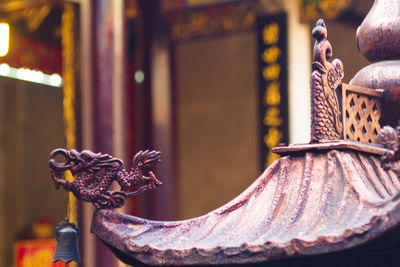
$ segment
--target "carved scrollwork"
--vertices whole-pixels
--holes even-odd
[[[80,152],[74,150],[56,149],[50,155],[49,165],[53,180],[57,189],[61,186],[67,191],[71,191],[77,199],[91,202],[98,208],[118,208],[122,206],[126,198],[136,195],[144,191],[152,189],[162,184],[155,176],[151,170],[160,159],[160,152],[147,150],[138,152],[133,159],[132,169],[128,172],[122,168],[123,164],[121,160],[106,154],[97,153],[87,150]],[[66,171],[70,171],[75,178],[73,181],[68,181],[62,178]],[[109,189],[114,181],[120,185],[121,189],[113,191]],[[65,161],[59,162],[55,161],[57,156],[63,157]],[[137,190],[131,191],[132,188],[142,184]]]
[[[340,112],[336,89],[340,84],[344,75],[342,62],[338,59],[334,59],[331,63],[327,61],[333,54],[331,45],[327,39],[327,30],[324,21],[320,19],[311,33],[316,40],[314,47],[311,82],[312,98],[312,120],[311,141],[313,142],[337,140],[341,137],[343,126],[340,120]]]
[[[385,148],[389,149],[389,152],[386,152],[381,158],[381,166],[386,170],[393,170],[400,178],[400,170],[393,163],[400,160],[399,142],[400,140],[400,125],[395,128],[389,126],[385,126],[380,130],[378,135],[379,141]]]

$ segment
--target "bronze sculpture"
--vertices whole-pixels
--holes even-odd
[[[399,87],[400,75],[400,33],[398,20],[400,12],[400,7],[397,0],[382,0],[375,1],[370,11],[357,31],[357,45],[360,51],[372,64],[368,65],[362,69],[351,79],[349,84],[374,89],[380,88],[384,90],[382,97],[386,104],[382,106],[382,124],[396,127],[399,119],[400,107],[399,103],[400,99],[400,91]]]
[[[85,201],[92,202],[98,208],[120,208],[124,203],[125,199],[156,187],[162,184],[150,169],[160,160],[160,152],[154,151],[140,151],[134,156],[132,170],[129,172],[122,168],[123,162],[106,154],[94,153],[86,149],[80,153],[75,150],[56,149],[50,155],[49,165],[53,180],[57,189],[61,186],[67,191],[72,191],[76,198]],[[72,183],[61,178],[65,171],[70,171],[77,178]],[[114,180],[120,185],[121,189],[117,191],[108,190]],[[141,183],[148,183],[133,192],[129,192],[129,190]],[[60,163],[55,160],[56,155],[64,155],[64,161]],[[147,171],[150,176],[145,176]]]
[[[357,83],[357,75],[351,85],[342,83],[343,66],[339,60],[326,62],[332,55],[332,49],[328,41],[325,23],[320,19],[313,31],[315,41],[312,83],[313,110],[312,139],[310,144],[298,144],[276,147],[273,151],[283,156],[274,163],[245,191],[227,204],[203,216],[183,221],[164,222],[147,220],[103,209],[121,205],[108,200],[114,193],[102,190],[101,197],[85,198],[100,207],[93,216],[91,231],[111,249],[120,259],[129,264],[172,265],[227,264],[244,264],[268,262],[272,260],[322,254],[348,249],[375,239],[400,223],[399,138],[400,128],[381,127],[380,120],[386,121],[382,108],[386,103],[385,95],[395,92],[390,88],[375,87]],[[118,160],[107,156],[105,167],[120,171],[121,165]],[[389,121],[399,120],[400,115],[396,108]],[[58,174],[54,172],[55,182],[62,184]],[[156,161],[157,156],[151,157],[150,166]],[[62,151],[69,157],[76,152]],[[107,198],[107,204],[97,204]],[[49,165],[53,168],[58,168],[55,164]],[[64,186],[67,190],[73,187]]]
[[[331,45],[327,39],[327,30],[324,22],[321,18],[317,23],[312,33],[316,41],[314,48],[314,53],[312,66],[313,72],[311,77],[312,97],[312,126],[311,141],[314,142],[332,140],[336,140],[340,138],[343,128],[340,118],[340,110],[336,90],[341,82],[344,75],[342,62],[338,59],[334,59],[331,63],[327,61],[333,54]]]

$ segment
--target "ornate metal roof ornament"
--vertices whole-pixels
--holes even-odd
[[[74,150],[56,149],[50,155],[49,165],[53,180],[57,189],[61,186],[67,191],[71,191],[77,199],[93,203],[98,208],[120,208],[124,203],[125,199],[138,194],[144,191],[152,189],[162,184],[155,176],[151,169],[160,159],[160,152],[147,150],[138,152],[133,159],[132,169],[129,172],[122,168],[123,164],[121,160],[106,154],[97,153],[87,150],[80,152]],[[77,177],[71,182],[61,178],[67,170]],[[120,185],[121,190],[110,190],[111,184],[115,181]],[[61,155],[65,158],[63,162],[56,162],[56,155]],[[134,191],[130,192],[131,188],[144,183],[141,187]],[[148,176],[144,175],[148,173]]]
[[[269,166],[261,176],[241,194],[227,204],[203,216],[183,221],[153,221],[121,214],[104,208],[120,207],[126,197],[154,187],[160,184],[152,173],[146,174],[147,167],[151,168],[159,158],[159,152],[140,152],[134,160],[134,169],[128,173],[122,169],[122,162],[110,156],[87,151],[55,150],[50,157],[50,166],[54,182],[75,194],[78,198],[94,203],[98,208],[93,217],[91,232],[108,245],[117,256],[127,264],[138,265],[191,265],[244,264],[265,262],[278,259],[285,260],[303,256],[302,263],[318,255],[320,265],[333,260],[339,265],[360,266],[382,265],[382,258],[391,266],[398,266],[398,239],[394,240],[388,230],[400,232],[400,172],[399,153],[400,125],[395,129],[389,126],[381,127],[380,120],[398,121],[400,117],[400,108],[382,113],[382,107],[394,100],[399,101],[399,90],[393,87],[394,81],[390,81],[387,89],[380,80],[380,88],[374,87],[375,82],[369,79],[369,88],[359,83],[360,79],[353,79],[353,84],[342,83],[343,67],[339,60],[327,61],[332,55],[332,48],[327,39],[326,25],[320,19],[312,32],[316,41],[312,77],[313,117],[311,142],[307,144],[296,144],[274,148],[282,157]],[[60,177],[68,169],[78,178],[72,182],[65,181]],[[121,186],[121,191],[110,191],[108,188],[112,181],[117,181]],[[385,249],[378,257],[375,253],[389,244],[396,248],[391,254]],[[142,181],[148,184],[131,193],[127,190]],[[348,249],[357,249],[356,263],[349,256]],[[54,159],[57,154],[63,154],[65,161],[58,164]],[[400,61],[396,61],[384,66],[400,65]],[[379,65],[375,70],[379,73],[383,67]],[[369,246],[354,247],[369,242]],[[367,73],[375,71],[372,66]],[[378,0],[373,6],[383,2]]]
[[[338,59],[334,59],[331,63],[327,60],[332,57],[333,53],[332,47],[330,43],[327,39],[327,30],[324,21],[320,19],[311,33],[316,40],[314,47],[312,68],[313,70],[311,78],[312,102],[312,120],[311,141],[314,142],[334,140],[338,140],[341,136],[343,128],[340,115],[341,115],[336,90],[341,82],[344,75],[342,62]]]

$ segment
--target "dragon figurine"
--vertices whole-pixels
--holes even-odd
[[[144,191],[152,189],[162,184],[150,169],[159,161],[161,152],[148,150],[139,152],[134,156],[133,161],[132,168],[129,172],[122,168],[123,163],[119,158],[114,158],[108,154],[94,153],[88,149],[81,152],[74,150],[56,149],[50,153],[49,165],[53,180],[57,189],[61,186],[67,191],[71,191],[78,199],[91,202],[98,208],[120,208],[124,203],[125,199],[138,194]],[[67,170],[76,178],[72,182],[62,178]],[[114,181],[119,184],[121,190],[113,191],[110,188]],[[65,160],[62,162],[56,162],[56,156],[62,156]],[[135,191],[130,191],[133,187],[144,184]]]
[[[313,37],[317,40],[314,46],[314,51],[312,67],[313,71],[311,79],[312,95],[312,120],[311,141],[313,142],[337,140],[341,137],[343,126],[341,121],[340,123],[340,114],[339,105],[336,90],[341,82],[344,75],[342,62],[338,59],[334,59],[331,63],[327,61],[333,54],[331,45],[327,38],[327,30],[324,22],[321,18],[317,22],[315,27],[312,32]]]

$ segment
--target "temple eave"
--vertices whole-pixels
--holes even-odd
[[[93,217],[92,232],[115,250],[126,256],[125,260],[128,264],[140,261],[146,264],[155,265],[237,264],[262,262],[299,256],[314,255],[347,249],[370,241],[399,223],[400,200],[397,193],[400,188],[400,182],[392,171],[386,172],[380,166],[379,158],[374,155],[357,152],[332,150],[326,153],[305,152],[305,154],[282,157],[272,165],[244,192],[227,204],[203,216],[184,221],[166,222],[152,221],[121,214],[108,210],[98,210]]]

